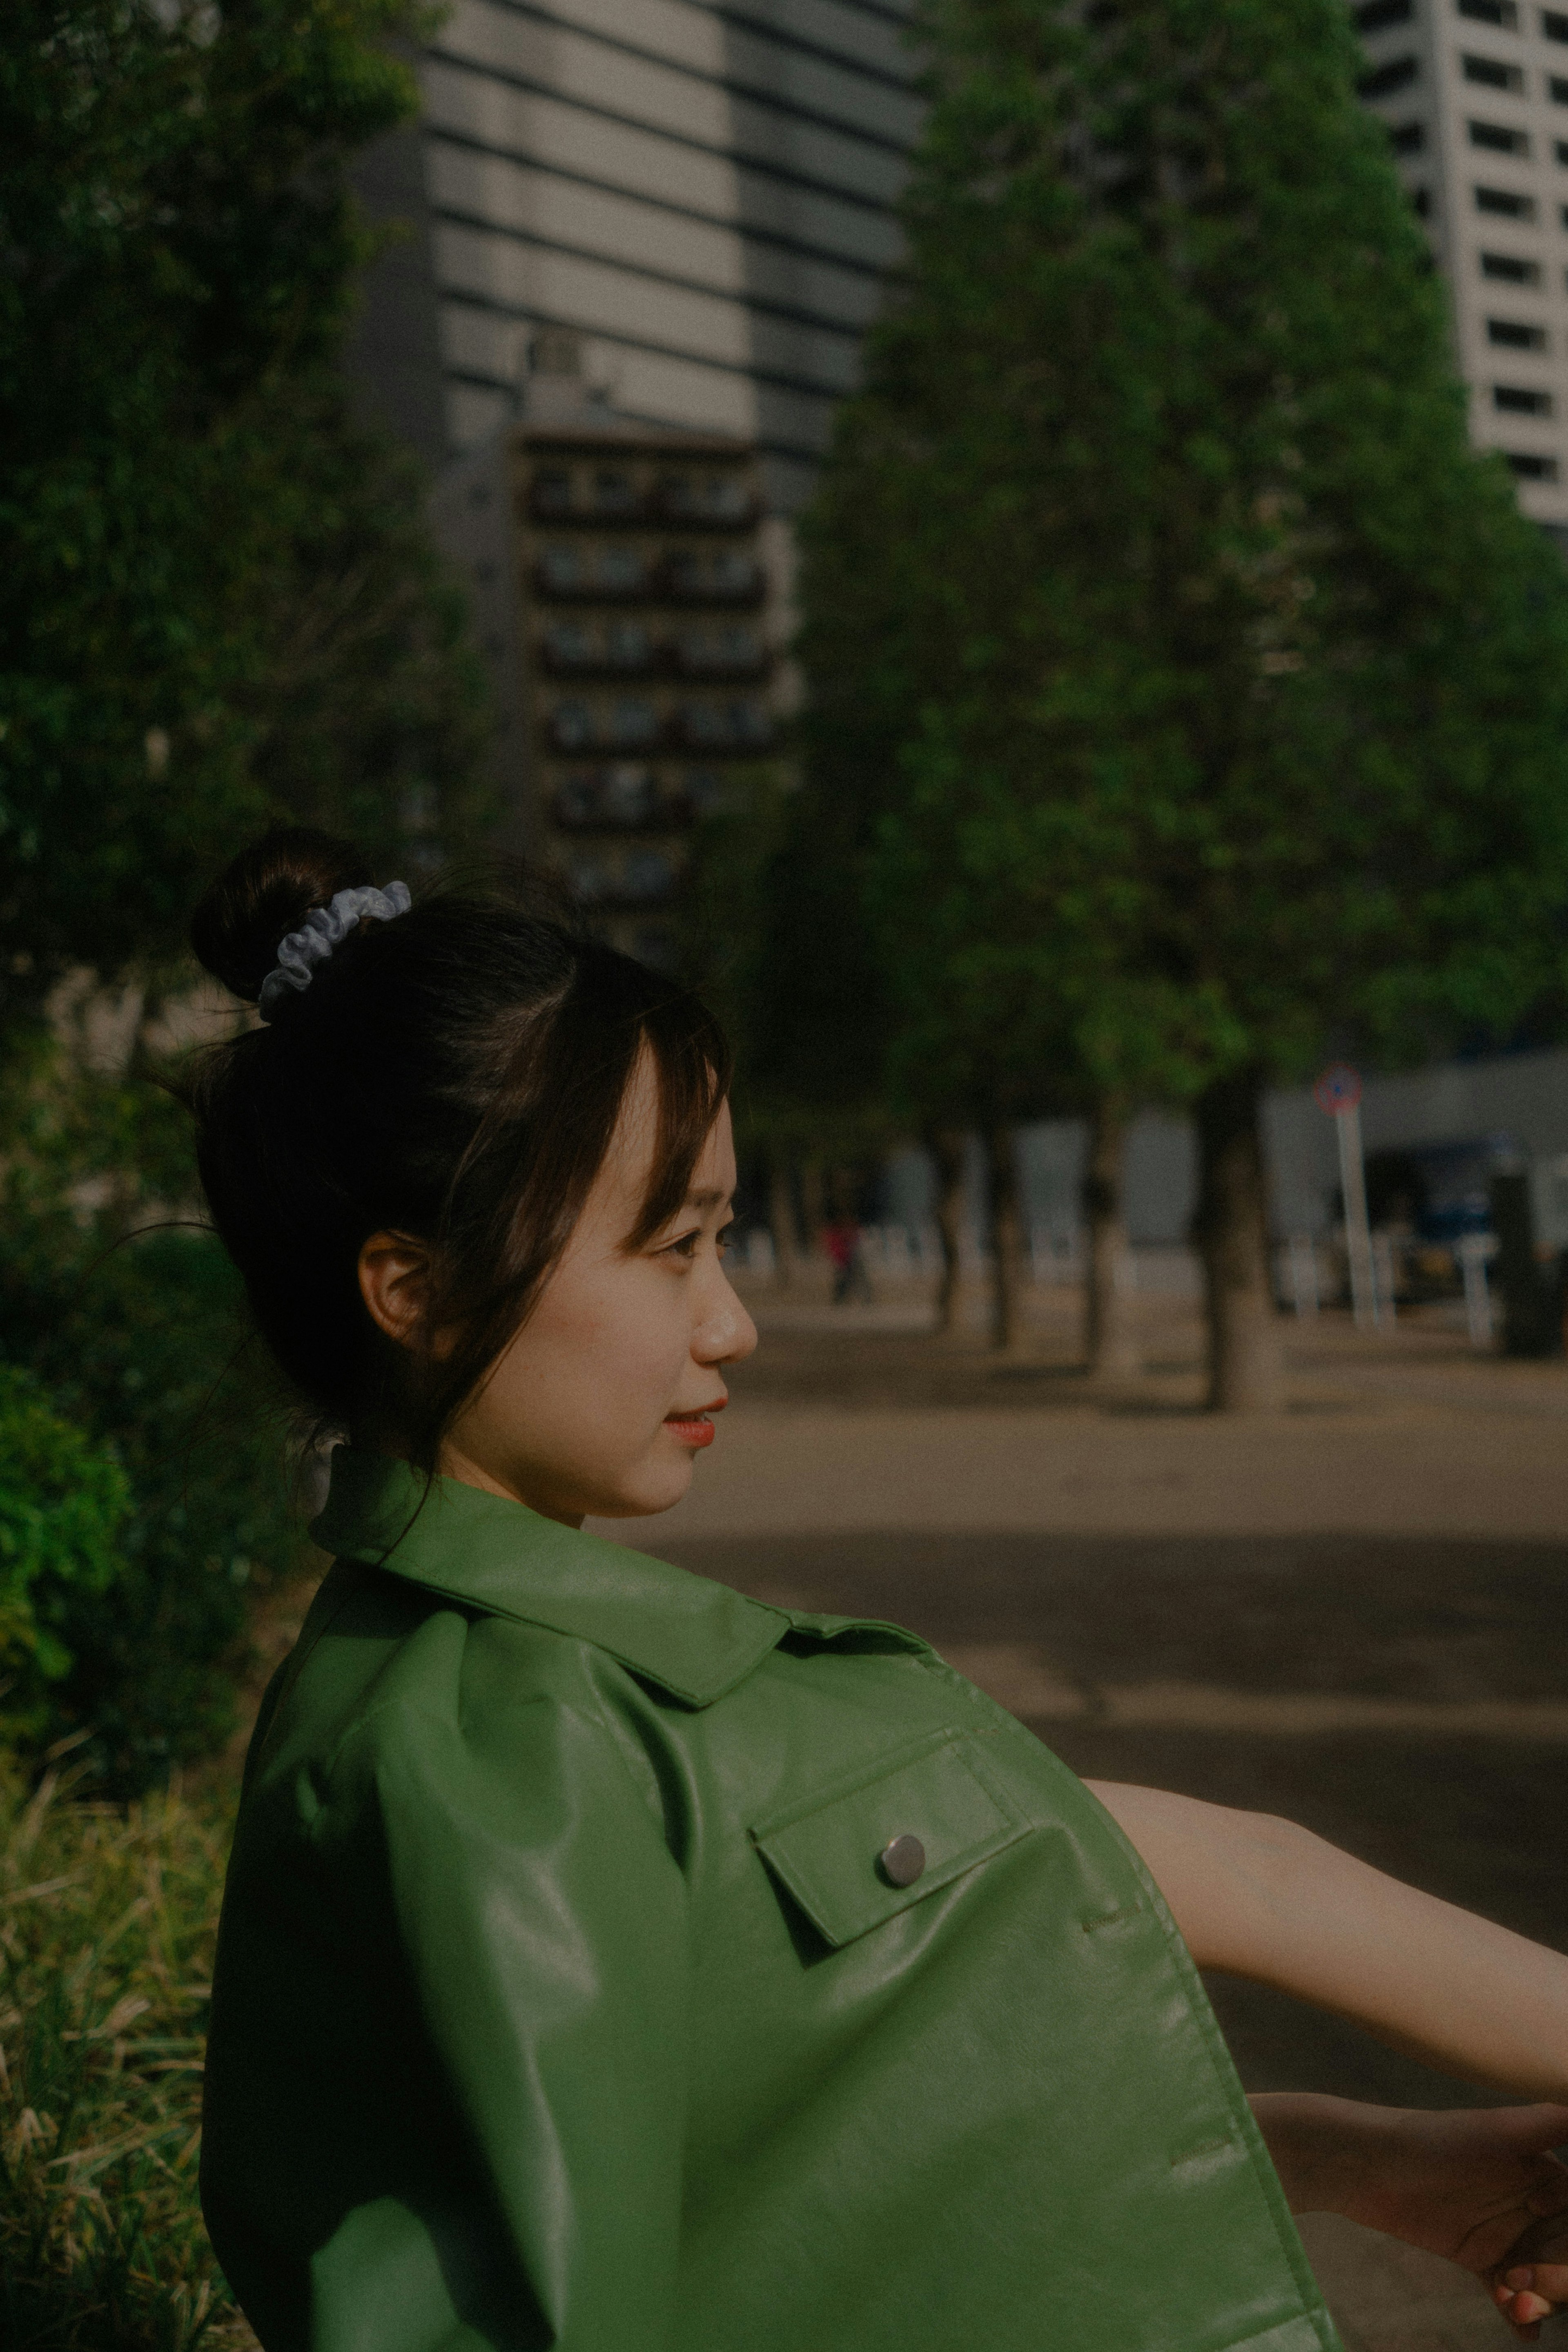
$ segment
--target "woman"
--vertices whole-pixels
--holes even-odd
[[[267,2351],[862,2352],[1040,2352],[1040,2347],[1301,2352],[1336,2342],[1290,2218],[1291,2204],[1343,2210],[1464,2258],[1524,2335],[1568,2290],[1568,2177],[1547,2152],[1568,2135],[1568,2106],[1427,2117],[1314,2098],[1244,2099],[1202,1992],[1194,1961],[1253,1975],[1343,2011],[1448,2069],[1531,2096],[1568,2099],[1568,1962],[1386,1880],[1288,1826],[1134,1789],[1089,1789],[911,1633],[772,1608],[583,1533],[584,1517],[647,1516],[681,1497],[755,1332],[721,1265],[734,1174],[724,1039],[694,999],[506,892],[376,890],[351,850],[298,832],[240,857],[197,912],[197,951],[264,1019],[209,1059],[193,1089],[204,1183],[266,1340],[323,1426],[345,1433],[315,1537],[336,1561],[263,1708],[248,1765],[214,1978],[203,2196],[217,2252]]]

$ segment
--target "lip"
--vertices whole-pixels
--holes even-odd
[[[702,1407],[665,1415],[664,1424],[683,1444],[700,1449],[711,1444],[716,1433],[710,1415],[723,1410],[727,1402],[727,1396],[723,1396]]]

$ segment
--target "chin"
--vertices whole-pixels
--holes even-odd
[[[691,1486],[695,1464],[689,1459],[680,1464],[651,1465],[641,1478],[628,1481],[614,1496],[592,1504],[590,1516],[615,1518],[657,1516],[681,1501]]]

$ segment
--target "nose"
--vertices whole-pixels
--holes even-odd
[[[728,1280],[719,1273],[716,1290],[692,1340],[692,1352],[696,1360],[709,1366],[742,1360],[755,1350],[758,1341],[755,1324]]]

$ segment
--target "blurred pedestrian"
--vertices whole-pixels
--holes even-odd
[[[862,1233],[856,1222],[841,1216],[833,1220],[823,1229],[822,1244],[834,1268],[832,1303],[841,1306],[858,1297],[865,1303],[872,1304],[873,1293],[865,1265]]]

